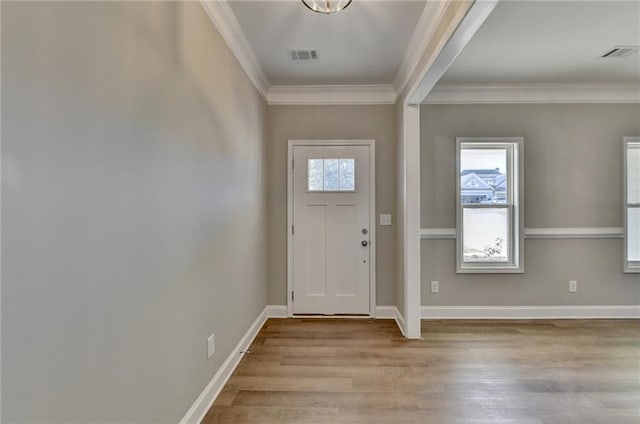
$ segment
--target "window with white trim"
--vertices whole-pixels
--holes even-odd
[[[457,273],[523,273],[523,241],[524,237],[523,222],[523,138],[457,138],[457,239]]]
[[[624,140],[624,196],[625,250],[625,272],[640,272],[640,137],[625,137]]]

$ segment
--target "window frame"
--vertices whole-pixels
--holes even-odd
[[[306,170],[307,174],[307,188],[306,192],[309,194],[320,193],[357,193],[357,182],[355,176],[356,162],[355,158],[342,158],[324,157],[322,158],[307,158]],[[328,189],[324,188],[325,178],[325,160],[338,160],[338,184],[340,184],[340,165],[342,160],[349,160],[353,161],[354,165],[353,170],[353,189]],[[322,166],[323,176],[323,190],[318,190],[310,189],[309,184],[310,170],[310,160],[321,160],[323,164]]]
[[[629,203],[628,194],[628,153],[632,145],[636,148],[640,149],[640,137],[624,137],[623,140],[623,218],[623,231],[624,233],[623,240],[624,245],[623,250],[623,264],[625,273],[640,273],[640,261],[629,261],[628,242],[629,237],[628,214],[630,208],[640,208],[640,203]]]
[[[524,273],[524,137],[456,137],[456,144],[456,273]],[[465,145],[478,143],[476,149],[507,148],[507,177],[506,204],[463,204],[461,197],[461,155]],[[464,209],[481,209],[479,208],[498,209],[508,209],[508,262],[464,262],[464,236],[463,219]]]

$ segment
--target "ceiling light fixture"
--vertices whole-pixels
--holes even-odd
[[[333,14],[342,10],[349,6],[352,0],[302,0],[303,4],[311,10],[318,13],[327,14]]]

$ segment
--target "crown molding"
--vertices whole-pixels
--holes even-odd
[[[424,101],[425,104],[509,104],[532,103],[640,103],[640,84],[445,84],[433,88]]]
[[[442,18],[447,6],[446,1],[428,1],[423,11],[406,51],[405,55],[392,84],[368,85],[324,85],[272,86],[269,81],[227,0],[199,0],[205,11],[258,91],[270,105],[356,105],[395,104],[398,95],[406,86],[412,74]]]
[[[396,93],[392,85],[325,85],[271,86],[267,99],[269,105],[362,105],[395,104],[396,98]]]
[[[234,13],[226,0],[199,0],[202,6],[212,22],[219,32],[247,75],[264,99],[267,100],[270,86],[270,84],[266,75],[259,63],[257,57],[245,35]]]
[[[403,59],[393,81],[393,86],[398,97],[403,92],[406,87],[413,72],[417,66],[443,17],[448,5],[448,1],[427,1],[425,6],[408,45]]]

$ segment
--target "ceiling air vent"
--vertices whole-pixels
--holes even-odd
[[[294,61],[314,61],[318,59],[318,50],[288,50],[289,57]]]
[[[634,54],[638,53],[640,49],[640,46],[616,46],[606,51],[603,55],[599,56],[599,58],[624,58]]]

